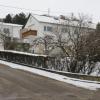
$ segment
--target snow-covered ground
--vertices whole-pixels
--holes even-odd
[[[100,62],[97,62],[92,73],[90,74],[93,76],[100,76]]]
[[[61,75],[56,74],[49,72],[41,70],[34,68],[32,68],[25,66],[12,63],[0,60],[0,63],[3,64],[7,65],[12,68],[19,69],[31,72],[32,73],[33,73],[43,76],[53,79],[67,83],[74,85],[78,87],[85,88],[91,90],[96,90],[100,88],[100,83],[95,81],[96,82],[90,81],[86,81],[78,79],[68,77]]]

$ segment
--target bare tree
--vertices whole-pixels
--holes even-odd
[[[91,19],[90,19],[86,16],[79,14],[78,18],[74,17],[73,15],[66,19],[65,23],[64,24],[65,30],[66,28],[66,33],[63,33],[63,31],[61,31],[62,27],[60,30],[56,35],[56,43],[55,45],[60,47],[66,55],[68,58],[69,59],[70,57],[70,61],[68,65],[67,66],[67,70],[71,72],[80,73],[78,72],[85,73],[86,73],[86,70],[89,75],[92,71],[93,67],[90,67],[93,65],[92,62],[93,61],[89,62],[88,67],[86,66],[88,61],[87,62],[89,54],[88,53],[86,49],[84,48],[88,48],[89,49],[86,44],[87,44],[87,38],[88,34],[89,34],[95,30],[92,27]],[[64,37],[67,36],[67,38]]]
[[[44,54],[47,54],[48,56],[48,53],[52,43],[53,43],[53,40],[54,36],[49,34],[42,34],[44,35],[40,37],[36,37],[33,41],[33,45],[36,45],[34,46],[41,44],[44,46]]]
[[[10,31],[9,28],[5,28],[1,27],[0,32],[0,41],[4,47],[4,49],[9,49],[13,48],[15,44],[14,41],[10,35]]]
[[[96,30],[95,31],[90,33],[90,34],[87,35],[85,43],[85,48],[83,49],[86,53],[88,56],[88,63],[89,63],[87,68],[88,72],[89,75],[91,73],[96,70],[93,69],[95,69],[97,62],[100,62],[100,28],[98,29],[99,24],[98,23]]]
[[[80,15],[76,18],[74,15],[70,15],[72,16],[66,18],[65,16],[65,20],[63,24],[62,22],[63,25],[59,26],[61,25],[59,24],[56,29],[57,31],[53,33],[55,35],[53,39],[51,36],[51,35],[38,38],[39,39],[36,39],[35,43],[40,43],[44,44],[45,50],[45,54],[49,54],[46,52],[50,49],[47,48],[50,47],[53,49],[58,47],[61,48],[61,49],[64,53],[66,57],[66,60],[67,64],[66,62],[67,71],[77,73],[81,73],[88,74],[92,73],[93,69],[94,69],[95,63],[92,62],[94,61],[89,59],[92,58],[92,55],[90,55],[91,50],[95,50],[93,49],[90,50],[89,45],[90,45],[89,43],[89,39],[88,39],[91,35],[88,34],[94,33],[95,29],[94,30],[92,26],[91,19],[89,17],[79,14]],[[65,63],[64,61],[63,65]],[[96,48],[95,45],[94,47]]]
[[[0,29],[0,40],[4,47],[5,49],[5,44],[8,40],[9,42],[9,33],[8,30],[7,32],[5,28],[2,32],[2,29]]]

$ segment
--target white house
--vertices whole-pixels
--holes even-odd
[[[20,37],[20,30],[22,29],[22,25],[14,24],[8,23],[0,22],[0,33],[9,34],[10,37],[13,38],[20,39],[21,35]],[[5,48],[3,47],[3,43],[1,42],[3,42],[0,38],[0,49],[1,49]]]
[[[39,36],[43,36],[43,34],[53,34],[58,32],[61,31],[66,34],[63,36],[67,36],[66,31],[66,20],[60,17],[56,17],[43,15],[38,15],[30,14],[28,20],[21,33],[22,33],[22,38],[24,42],[27,42],[31,44],[32,45],[33,38],[34,39],[37,35],[37,37]],[[95,26],[92,25],[91,27],[94,29],[95,29]],[[73,20],[74,24],[74,26],[76,22],[74,21]],[[73,23],[70,25],[73,26]]]

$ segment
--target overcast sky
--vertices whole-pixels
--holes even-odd
[[[73,13],[77,14],[79,13],[83,13],[88,15],[92,17],[94,22],[96,22],[100,21],[100,0],[0,0],[0,17],[4,17],[5,15],[9,13],[13,13],[16,14],[14,13],[27,12],[32,12],[31,10],[41,10],[39,11],[32,11],[34,12],[32,13],[40,14],[44,14],[48,13],[43,11],[47,11],[49,7],[51,16],[52,14],[55,15],[62,15],[60,14],[66,15],[73,12]],[[10,6],[12,6],[22,8],[30,9],[30,10],[26,10],[22,9],[21,11],[21,9],[9,8],[1,6],[1,5]]]

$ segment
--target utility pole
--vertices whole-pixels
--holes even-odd
[[[48,8],[48,16],[50,16],[50,8]]]

